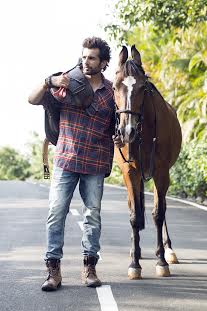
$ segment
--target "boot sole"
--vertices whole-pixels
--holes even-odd
[[[99,282],[95,283],[86,283],[84,284],[88,287],[94,288],[99,287],[103,284],[101,283],[97,283]]]
[[[44,291],[48,292],[55,291],[60,288],[62,284],[61,285],[61,281],[57,286],[58,287],[47,287],[43,288],[45,287],[41,288],[43,292]]]

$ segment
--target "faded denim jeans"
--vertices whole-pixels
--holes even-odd
[[[83,211],[83,227],[84,227],[81,245],[83,256],[93,256],[97,258],[99,257],[97,253],[100,249],[100,243],[99,243],[101,231],[101,218],[100,214],[101,208],[101,202],[103,193],[104,175],[91,175],[65,171],[61,168],[55,166],[50,189],[49,202],[49,212],[47,222],[47,246],[46,259],[51,258],[61,259],[63,256],[64,234],[65,224],[66,218],[69,211],[71,199],[72,199],[74,191],[79,181],[79,191],[84,204]]]

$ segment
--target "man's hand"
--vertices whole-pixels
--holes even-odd
[[[56,76],[52,76],[51,78],[51,82],[53,86],[58,87],[68,88],[69,82],[70,80],[68,74],[61,74],[63,75]]]
[[[117,136],[113,135],[112,138],[116,147],[118,148],[122,148],[126,145],[125,144],[122,140],[120,135],[115,135]]]

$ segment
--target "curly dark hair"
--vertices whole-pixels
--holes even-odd
[[[111,50],[107,42],[104,40],[98,37],[89,37],[84,40],[82,46],[84,48],[92,49],[94,48],[98,48],[100,52],[99,53],[100,60],[101,62],[105,60],[106,62],[107,60],[107,64],[103,70],[105,70],[106,69],[111,58]]]

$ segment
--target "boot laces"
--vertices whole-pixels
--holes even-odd
[[[87,265],[87,271],[86,269],[87,275],[88,278],[90,276],[88,275],[92,275],[96,277],[97,277],[96,274],[95,266],[93,266],[89,265],[88,267]]]
[[[57,263],[55,266],[48,265],[48,271],[49,275],[48,273],[48,280],[50,277],[54,277],[53,278],[58,275],[59,269],[59,267]]]

